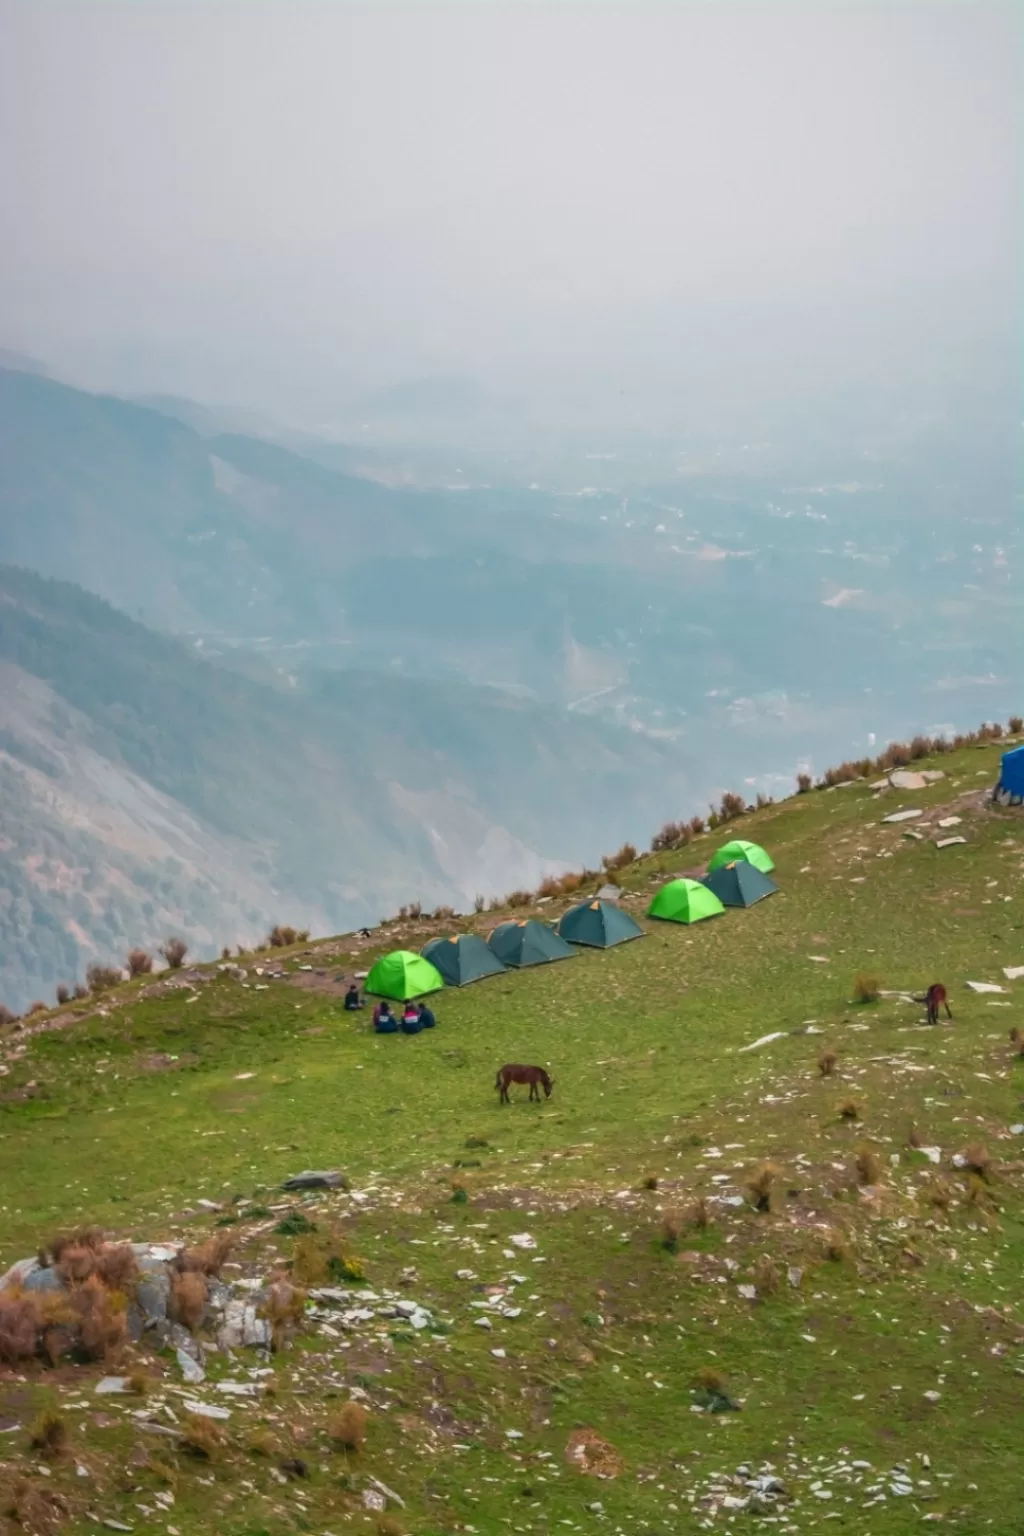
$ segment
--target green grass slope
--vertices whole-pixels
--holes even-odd
[[[125,986],[80,1020],[3,1037],[5,1075],[0,1082],[0,1266],[31,1252],[57,1228],[95,1220],[131,1238],[200,1237],[226,1219],[239,1244],[227,1275],[265,1275],[280,1261],[309,1266],[311,1245],[274,1229],[289,1202],[364,1264],[372,1296],[396,1290],[430,1310],[423,1330],[375,1315],[342,1327],[321,1304],[263,1377],[248,1377],[257,1360],[212,1355],[203,1387],[186,1388],[172,1357],[157,1360],[151,1399],[93,1397],[95,1368],[0,1372],[0,1475],[15,1503],[60,1495],[72,1530],[109,1520],[136,1531],[278,1536],[286,1532],[677,1532],[754,1529],[892,1536],[932,1523],[1008,1535],[1020,1530],[1024,1224],[1024,1066],[1007,1034],[1024,1023],[1023,982],[1005,980],[1002,967],[1024,964],[1024,815],[988,804],[1000,743],[942,756],[946,778],[924,791],[874,795],[865,783],[801,796],[743,818],[741,832],[774,851],[781,894],[691,929],[649,922],[644,940],[438,996],[433,1034],[378,1038],[318,988],[378,952],[343,937],[285,958],[288,981],[207,971],[179,989]],[[191,1396],[230,1404],[223,1449],[208,1463],[143,1422],[179,1428]],[[641,914],[659,878],[705,861],[717,843],[710,834],[680,853],[645,857],[626,872],[627,904]],[[894,993],[945,981],[955,1018],[929,1030],[920,1007],[893,996],[853,1005],[854,976],[871,971]],[[498,1106],[494,1070],[508,1059],[547,1064],[556,1082],[550,1101]],[[70,1426],[71,1452],[46,1464],[27,1447],[32,1412],[56,1404]],[[332,1449],[330,1416],[354,1392],[370,1412],[364,1450]],[[307,1166],[344,1168],[351,1192],[282,1197],[281,1180]],[[738,1469],[768,1467],[784,1492],[759,1504]],[[775,1165],[769,1210],[757,1211],[746,1185],[764,1161]],[[403,1500],[384,1517],[363,1504],[375,1478]],[[938,820],[954,814],[966,843],[938,850]],[[258,1397],[216,1397],[220,1377],[257,1383]],[[982,1178],[959,1165],[961,1152],[984,1145],[991,1159]],[[387,943],[419,947],[429,927],[394,928]],[[729,1395],[739,1410],[716,1413],[701,1382]],[[925,814],[900,826],[881,818],[911,805]],[[587,1441],[598,1448],[582,1468],[570,1449]],[[1002,993],[972,993],[967,980],[1002,984]],[[200,1198],[223,1205],[229,1217],[202,1213]],[[297,1456],[308,1475],[293,1480],[284,1462]],[[826,1049],[837,1056],[832,1076],[818,1070]]]

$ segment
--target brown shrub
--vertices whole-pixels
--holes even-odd
[[[34,1357],[37,1351],[40,1321],[39,1310],[35,1295],[24,1292],[20,1286],[13,1285],[0,1292],[0,1362],[15,1367]]]
[[[724,1394],[727,1386],[727,1379],[721,1369],[715,1366],[703,1366],[696,1371],[693,1378],[695,1387],[709,1393]]]
[[[221,950],[221,961],[230,961],[232,958],[232,951],[230,946],[224,945]]]
[[[266,1309],[266,1314],[271,1326],[271,1339],[273,1350],[279,1351],[286,1347],[301,1321],[305,1311],[306,1293],[292,1284],[284,1275],[279,1274],[269,1287]]]
[[[858,1184],[865,1187],[872,1187],[877,1185],[881,1182],[883,1173],[883,1164],[877,1153],[871,1148],[866,1145],[862,1145],[855,1151],[855,1166]]]
[[[84,1283],[95,1271],[97,1264],[97,1254],[95,1248],[85,1243],[73,1239],[65,1240],[58,1239],[54,1246],[56,1267],[62,1279],[70,1285],[78,1285]]]
[[[132,1246],[128,1243],[104,1245],[96,1257],[95,1272],[103,1283],[110,1289],[124,1291],[139,1275],[139,1267]]]
[[[486,898],[478,893],[474,898],[474,912],[478,914],[484,912],[486,905]]]
[[[118,1363],[128,1342],[127,1299],[122,1292],[109,1292],[97,1276],[91,1275],[70,1293],[68,1304],[77,1316],[77,1345],[86,1358],[112,1366]]]
[[[923,1199],[928,1206],[940,1211],[944,1214],[948,1212],[953,1203],[953,1191],[948,1181],[938,1176],[928,1184],[923,1192]]]
[[[688,823],[692,838],[702,835],[707,829],[707,825],[704,818],[699,815],[695,815],[689,819]]]
[[[533,893],[527,890],[521,889],[516,889],[509,893],[504,900],[504,904],[510,908],[521,908],[530,905],[533,900]]]
[[[775,1164],[765,1161],[754,1170],[747,1179],[746,1188],[758,1212],[769,1212],[772,1208],[772,1201],[776,1183],[780,1175],[780,1170]]]
[[[75,1000],[81,1000],[89,997],[89,988],[81,983],[75,983],[73,993]]]
[[[813,780],[811,774],[804,772],[799,772],[797,778],[798,794],[808,793],[813,788]]]
[[[688,823],[682,822],[668,821],[653,836],[651,844],[652,851],[657,852],[672,850],[683,846],[691,840],[692,834]]]
[[[673,1253],[677,1251],[683,1224],[678,1212],[672,1211],[666,1211],[662,1218],[660,1232],[660,1246],[667,1251]]]
[[[279,1444],[271,1432],[266,1429],[257,1429],[249,1437],[247,1443],[247,1449],[253,1454],[270,1460],[279,1454]]]
[[[561,893],[561,877],[550,875],[543,878],[538,886],[536,893],[538,897],[549,898],[555,897]]]
[[[67,1452],[70,1438],[67,1423],[59,1413],[51,1409],[40,1412],[31,1425],[29,1444],[32,1449],[49,1458],[58,1458]]]
[[[985,1178],[978,1174],[972,1172],[969,1177],[967,1191],[967,1199],[969,1204],[986,1215],[994,1213],[997,1209],[996,1202],[986,1182]]]
[[[217,1422],[199,1414],[190,1414],[185,1421],[179,1444],[182,1449],[193,1456],[209,1461],[214,1461],[220,1456],[226,1444],[226,1434]]]
[[[134,1369],[128,1377],[128,1389],[132,1394],[142,1397],[147,1397],[155,1384],[154,1378],[146,1371],[142,1369]]]
[[[561,894],[570,894],[578,890],[584,882],[584,877],[583,873],[574,871],[568,871],[561,877],[560,884],[560,890]]]
[[[840,1228],[833,1228],[825,1235],[824,1244],[825,1257],[832,1263],[841,1263],[848,1262],[852,1256],[846,1235]]]
[[[760,810],[764,809],[774,804],[774,798],[771,796],[759,791],[756,796],[755,809]]]
[[[833,1075],[837,1060],[837,1055],[833,1050],[829,1049],[822,1053],[818,1061],[818,1067],[820,1075],[824,1077]]]
[[[1009,718],[1008,725],[1009,732],[1014,735],[1024,732],[1024,718],[1018,715],[1013,715]]]
[[[0,1003],[0,1027],[14,1023],[18,1017],[6,1004]]]
[[[714,1218],[709,1200],[703,1195],[694,1200],[685,1212],[685,1220],[687,1225],[699,1230],[703,1230],[712,1225]]]
[[[66,983],[57,984],[56,991],[56,1000],[58,1005],[62,1006],[67,1004],[71,999],[71,989]]]
[[[610,873],[633,864],[637,858],[637,849],[631,842],[625,842],[614,854],[604,855],[602,859],[603,868]]]
[[[1009,1037],[1010,1041],[1016,1048],[1018,1055],[1024,1057],[1024,1032],[1019,1028],[1015,1026],[1009,1030]]]
[[[205,1276],[219,1276],[237,1241],[236,1235],[227,1230],[222,1230],[213,1234],[201,1244],[182,1250],[174,1261],[174,1267],[181,1272],[195,1272]]]
[[[398,1518],[389,1514],[383,1514],[378,1520],[376,1528],[377,1536],[405,1536],[405,1527]]]
[[[865,1004],[877,1002],[880,996],[881,985],[878,977],[871,973],[859,973],[854,977],[853,990],[853,1002],[860,1004]]]
[[[858,1121],[861,1117],[861,1106],[855,1099],[848,1099],[841,1102],[838,1107],[838,1114],[840,1118],[846,1121],[853,1122]]]
[[[126,959],[126,964],[130,978],[134,978],[152,973],[153,967],[153,960],[151,955],[142,948],[133,948],[129,953]]]
[[[169,1302],[169,1312],[172,1319],[194,1333],[202,1323],[206,1308],[208,1289],[204,1275],[197,1270],[175,1271],[170,1276],[171,1287]]]
[[[657,1176],[653,1175],[647,1175],[642,1182],[642,1188],[649,1191],[656,1191],[659,1185],[659,1180]]]
[[[31,1003],[27,1011],[27,1016],[30,1017],[42,1011],[48,1011],[48,1005],[41,1000],[36,1000]]]
[[[440,905],[434,909],[432,916],[434,920],[441,921],[448,921],[454,919],[456,915],[455,909],[449,905]]]
[[[719,820],[724,823],[737,819],[746,813],[747,806],[744,797],[734,792],[728,791],[723,794],[718,811]]]
[[[160,952],[169,968],[174,969],[181,968],[188,953],[188,943],[179,937],[169,937],[161,948]]]
[[[759,1295],[766,1296],[775,1294],[779,1289],[781,1282],[781,1274],[773,1260],[767,1254],[761,1254],[754,1264],[753,1280]]]
[[[110,989],[120,984],[123,979],[122,970],[112,967],[95,964],[89,966],[86,973],[86,981],[89,991],[94,995]]]
[[[367,1413],[365,1407],[360,1403],[350,1400],[342,1405],[330,1421],[327,1428],[328,1438],[337,1446],[349,1452],[360,1453],[365,1443],[367,1424]]]
[[[994,1168],[993,1159],[985,1143],[977,1142],[966,1147],[961,1155],[963,1160],[963,1165],[969,1173],[973,1174],[986,1181],[990,1178]]]

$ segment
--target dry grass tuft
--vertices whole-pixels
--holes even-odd
[[[883,1171],[883,1164],[877,1153],[867,1145],[862,1145],[855,1150],[855,1167],[858,1184],[863,1187],[875,1187],[882,1181]]]
[[[779,1167],[770,1162],[763,1162],[749,1176],[746,1183],[748,1193],[758,1212],[766,1213],[771,1211],[775,1187],[780,1175]]]
[[[642,1188],[648,1191],[656,1191],[659,1186],[659,1180],[657,1176],[653,1175],[648,1175],[643,1179]]]
[[[685,1224],[698,1230],[704,1230],[713,1224],[714,1217],[710,1202],[705,1196],[700,1196],[694,1200],[684,1213]]]
[[[994,1171],[994,1162],[987,1145],[978,1141],[966,1147],[962,1153],[963,1166],[970,1174],[975,1175],[982,1180],[989,1181]]]
[[[860,1121],[862,1112],[861,1106],[856,1100],[848,1099],[841,1102],[838,1107],[838,1114],[841,1119],[850,1122]]]
[[[613,873],[631,865],[636,861],[638,854],[637,848],[631,842],[626,842],[613,854],[602,856],[602,865],[607,873]]]
[[[376,1529],[378,1536],[405,1536],[405,1528],[398,1518],[386,1513],[379,1518]]]
[[[350,1400],[341,1406],[327,1426],[328,1438],[338,1447],[348,1452],[360,1453],[365,1443],[368,1417],[365,1407],[360,1403]]]
[[[696,1371],[693,1379],[695,1387],[709,1393],[722,1394],[726,1391],[727,1381],[725,1375],[717,1366],[703,1366]]]
[[[927,1206],[944,1214],[948,1213],[954,1201],[953,1191],[947,1180],[941,1177],[937,1177],[928,1184],[923,1191],[923,1200]]]
[[[56,1458],[66,1454],[70,1439],[67,1423],[59,1413],[53,1410],[44,1410],[39,1414],[30,1427],[30,1447],[45,1457]]]
[[[18,1286],[10,1286],[5,1290],[0,1290],[0,1361],[7,1366],[18,1366],[35,1355],[38,1345],[38,1330],[40,1326],[40,1315],[35,1297]]]
[[[106,1244],[96,1255],[94,1272],[109,1289],[123,1291],[139,1276],[139,1266],[130,1243]]]
[[[225,1433],[217,1422],[199,1414],[191,1414],[186,1418],[179,1443],[182,1449],[189,1454],[211,1462],[217,1460],[224,1450],[227,1440]]]
[[[1024,1033],[1015,1025],[1009,1032],[1009,1038],[1011,1043],[1016,1049],[1018,1055],[1024,1058]]]
[[[269,1288],[265,1312],[271,1325],[271,1336],[272,1348],[279,1352],[287,1346],[304,1317],[306,1298],[305,1291],[297,1287],[282,1274],[277,1274]]]
[[[660,1245],[665,1251],[673,1253],[677,1251],[683,1226],[679,1213],[675,1211],[666,1211],[662,1217],[660,1228]]]
[[[218,1277],[237,1241],[236,1235],[227,1230],[221,1230],[196,1247],[183,1249],[173,1263],[178,1272],[195,1272],[208,1277]]]
[[[881,986],[879,978],[871,973],[858,973],[854,979],[853,988],[853,1001],[858,1004],[867,1004],[877,1002],[880,996]]]
[[[109,990],[121,983],[123,979],[123,975],[120,969],[96,964],[88,967],[86,974],[86,981],[89,992],[96,994]]]
[[[128,1390],[135,1395],[142,1397],[147,1397],[155,1385],[155,1379],[149,1372],[140,1368],[131,1372],[128,1378]]]
[[[906,1139],[906,1146],[911,1149],[918,1150],[923,1144],[922,1136],[916,1125],[913,1124],[909,1127]]]
[[[802,772],[797,775],[797,790],[798,794],[802,794],[810,792],[813,786],[813,777],[808,773]]]
[[[821,1076],[826,1077],[833,1075],[837,1060],[837,1055],[833,1050],[829,1049],[821,1054],[818,1061],[818,1069]]]
[[[273,1434],[268,1429],[257,1429],[248,1437],[247,1448],[250,1453],[269,1460],[275,1458],[279,1453],[279,1445]]]
[[[200,1326],[204,1318],[208,1296],[207,1282],[203,1274],[196,1270],[172,1271],[169,1304],[169,1312],[172,1319],[194,1333]]]
[[[761,1254],[755,1262],[753,1274],[753,1280],[759,1295],[764,1296],[774,1295],[779,1290],[781,1282],[781,1272],[769,1255]]]
[[[824,1244],[825,1258],[830,1262],[838,1264],[849,1262],[851,1258],[851,1251],[846,1234],[840,1228],[834,1228],[825,1233]]]
[[[118,1364],[129,1341],[127,1314],[127,1297],[121,1292],[108,1290],[97,1275],[90,1275],[83,1284],[73,1289],[67,1302],[77,1316],[77,1346],[87,1359],[100,1361],[110,1368]]]

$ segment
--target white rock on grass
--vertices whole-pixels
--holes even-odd
[[[228,1420],[231,1416],[231,1410],[215,1405],[207,1404],[194,1400],[185,1399],[183,1405],[188,1412],[198,1416],[218,1420]]]
[[[883,824],[897,824],[918,818],[923,815],[923,811],[918,808],[913,808],[895,812],[883,818]]]

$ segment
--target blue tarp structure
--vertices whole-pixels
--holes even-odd
[[[1024,744],[1003,754],[1001,762],[1001,770],[999,788],[1016,798],[1024,799]]]

